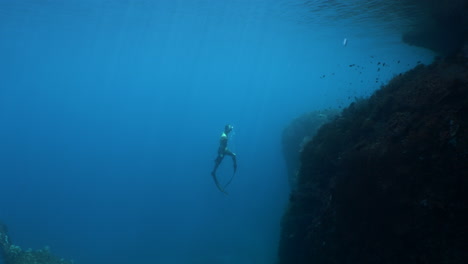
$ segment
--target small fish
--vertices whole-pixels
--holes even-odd
[[[347,41],[348,43],[347,38],[344,38],[343,42],[343,46],[347,46]]]

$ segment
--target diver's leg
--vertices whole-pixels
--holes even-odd
[[[222,154],[218,155],[216,159],[215,160],[215,164],[213,170],[211,174],[214,176],[215,176],[217,168],[218,168],[222,161],[224,157],[224,155],[220,155]]]

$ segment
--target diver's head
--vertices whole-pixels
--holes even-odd
[[[233,126],[229,124],[227,124],[226,126],[225,124],[225,129],[224,130],[226,134],[227,134],[233,130]]]

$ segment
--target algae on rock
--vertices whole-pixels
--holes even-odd
[[[62,259],[57,257],[52,254],[47,246],[43,249],[37,250],[30,250],[32,249],[24,250],[19,247],[11,242],[11,238],[8,236],[7,227],[0,222],[0,251],[3,258],[5,264],[73,264],[73,262]]]

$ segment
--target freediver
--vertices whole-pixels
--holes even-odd
[[[228,142],[228,137],[229,133],[233,130],[233,126],[229,124],[226,124],[223,132],[221,135],[220,139],[220,143],[217,156],[215,160],[215,164],[212,172],[211,173],[212,176],[218,189],[222,192],[226,194],[227,194],[222,186],[220,185],[218,180],[216,176],[216,171],[226,155],[231,156],[233,161],[234,174],[235,174],[237,169],[237,165],[236,154],[229,150],[227,146]],[[225,187],[231,182],[229,181],[226,185]]]

